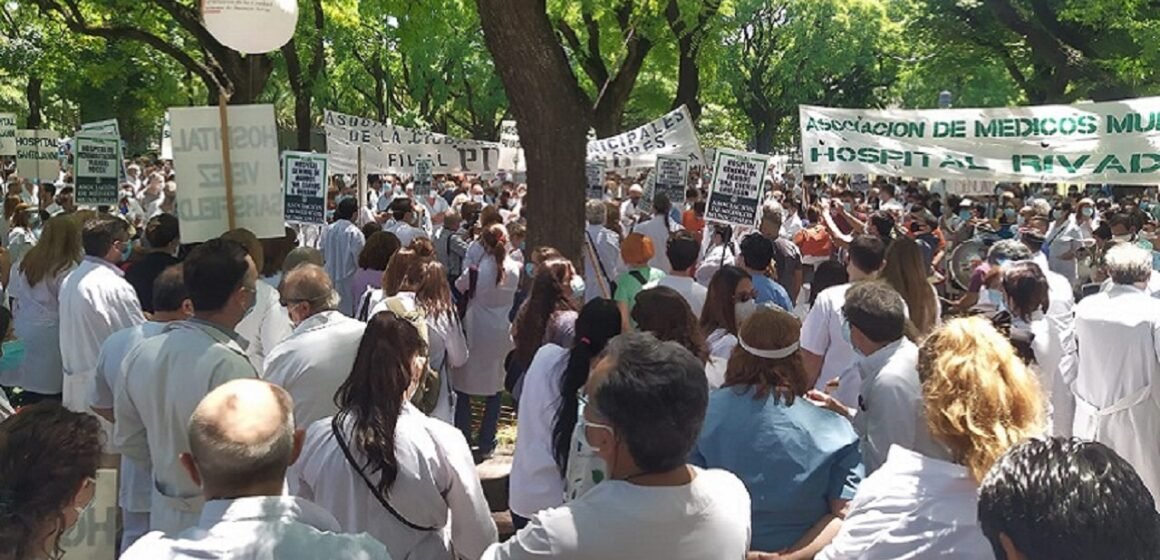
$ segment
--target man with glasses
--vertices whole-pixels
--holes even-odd
[[[189,452],[187,433],[188,420],[203,397],[214,388],[231,380],[259,377],[243,349],[247,343],[235,331],[237,325],[253,309],[256,299],[258,276],[255,264],[242,245],[234,241],[213,239],[196,247],[182,264],[184,282],[195,311],[192,318],[168,324],[161,333],[142,342],[123,361],[124,378],[114,397],[114,442],[119,451],[142,468],[152,468],[153,489],[150,507],[150,529],[166,532],[178,532],[197,524],[204,501],[199,488],[191,481],[177,459],[180,454]]]
[[[294,417],[300,426],[306,427],[316,420],[332,416],[338,412],[334,399],[335,392],[350,374],[366,323],[344,316],[338,309],[338,296],[330,278],[322,267],[311,264],[303,264],[285,274],[280,287],[281,303],[286,309],[295,327],[291,335],[279,344],[266,356],[263,370],[265,379],[284,388],[293,397]]]

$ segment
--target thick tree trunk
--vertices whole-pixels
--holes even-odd
[[[487,44],[504,85],[516,119],[527,159],[528,189],[528,247],[552,245],[574,261],[580,261],[584,223],[586,136],[591,112],[547,17],[545,0],[476,0]]]
[[[777,130],[777,125],[775,120],[770,117],[766,117],[762,122],[756,123],[755,148],[756,153],[765,154],[771,154],[773,147],[774,137]]]
[[[304,95],[296,93],[295,104],[296,144],[298,150],[308,152],[312,150],[311,139],[313,123],[311,112],[311,95],[308,92]]]
[[[699,98],[700,83],[699,76],[699,68],[696,59],[697,55],[695,51],[693,37],[689,36],[678,40],[679,59],[678,80],[676,95],[674,99],[673,110],[685,104],[694,122],[698,120],[702,112],[702,108]]]
[[[33,129],[39,128],[42,124],[42,90],[43,80],[36,75],[30,75],[25,90],[26,101],[28,106],[28,115],[26,128]]]

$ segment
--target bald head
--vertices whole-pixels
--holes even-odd
[[[324,266],[324,259],[320,251],[311,247],[299,247],[292,250],[287,256],[284,261],[283,268],[283,272],[288,272],[303,264],[313,264],[319,266]]]
[[[309,316],[317,313],[336,309],[339,302],[339,297],[328,274],[321,266],[313,264],[302,264],[286,273],[281,283],[280,292],[282,303],[291,311],[292,319],[296,315],[305,317],[298,318],[298,322]],[[300,306],[306,309],[293,309]]]
[[[192,461],[207,497],[250,495],[246,490],[264,485],[281,485],[286,469],[295,460],[296,444],[291,397],[282,387],[254,379],[242,379],[228,382],[211,391],[200,403],[189,421],[189,439]]]

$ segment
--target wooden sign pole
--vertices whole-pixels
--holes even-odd
[[[363,171],[363,148],[360,144],[357,148],[356,176],[357,194],[359,202],[358,211],[356,215],[356,221],[361,221],[362,210],[367,203],[367,186],[365,183],[365,175]],[[365,224],[360,224],[360,226]]]
[[[236,211],[235,207],[231,157],[230,154],[229,125],[227,101],[227,96],[223,91],[219,96],[219,110],[221,130],[221,144],[223,168],[223,176],[225,181],[226,195],[226,205],[228,217],[228,226],[230,231],[236,229]]]

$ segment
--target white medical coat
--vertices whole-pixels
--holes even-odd
[[[610,300],[613,296],[610,285],[626,269],[619,252],[620,239],[616,233],[600,224],[588,224],[585,230],[583,256],[585,280],[585,303],[600,296]],[[593,251],[599,260],[599,264],[592,261]]]
[[[360,229],[348,220],[338,220],[326,227],[321,236],[320,246],[325,262],[324,267],[340,296],[339,310],[348,316],[353,316],[356,297],[351,291],[351,279],[358,269],[358,258],[365,244],[365,239]]]
[[[72,269],[68,268],[52,277],[43,279],[34,286],[29,286],[26,276],[14,266],[11,273],[11,284],[8,289],[8,295],[12,300],[13,323],[16,336],[25,343],[25,357],[19,368],[5,373],[2,379],[4,385],[21,387],[25,390],[43,394],[58,394],[62,392],[63,380],[63,363],[60,339],[61,334],[59,293],[64,280]]]
[[[1115,285],[1108,291],[1089,296],[1076,305],[1076,333],[1079,350],[1079,371],[1072,388],[1076,398],[1076,409],[1073,427],[1075,437],[1103,442],[1133,465],[1153,496],[1160,496],[1160,447],[1155,438],[1160,431],[1160,372],[1160,302],[1134,286]]]
[[[509,313],[512,307],[520,273],[520,264],[509,257],[503,260],[505,274],[503,280],[497,284],[498,267],[495,259],[488,256],[480,262],[475,294],[469,302],[464,323],[471,359],[461,367],[453,369],[453,385],[457,390],[470,395],[489,396],[502,392],[505,374],[503,363],[507,354],[514,346],[510,332]],[[469,271],[465,270],[455,284],[462,294],[469,288]]]
[[[63,403],[71,410],[82,412],[88,410],[88,397],[96,372],[101,346],[109,336],[117,331],[146,322],[136,292],[124,278],[122,270],[102,259],[86,256],[77,268],[68,274],[60,288],[60,348],[65,376]]]
[[[267,356],[277,345],[290,336],[293,329],[287,310],[279,304],[279,292],[265,282],[258,282],[256,288],[256,299],[254,309],[239,322],[235,330],[247,342],[246,353],[256,371],[263,377],[263,365]]]
[[[203,503],[200,490],[191,480],[178,461],[179,453],[188,452],[188,422],[198,404],[212,389],[234,379],[258,377],[244,350],[232,336],[220,327],[197,319],[168,323],[163,332],[142,342],[126,358],[123,364],[125,378],[115,397],[114,441],[120,452],[141,465],[152,462],[153,486],[150,514],[150,528],[173,534],[197,523]]]
[[[335,394],[341,384],[349,377],[366,325],[337,311],[324,311],[308,318],[295,328],[292,335],[280,343],[266,357],[263,378],[286,389],[293,399],[295,424],[304,427],[319,419],[334,415],[338,410],[334,402]]]
[[[485,549],[497,540],[497,532],[484,496],[470,451],[461,432],[452,426],[424,415],[409,403],[405,402],[395,430],[395,449],[399,470],[387,497],[392,507],[411,523],[424,527],[436,527],[435,531],[419,531],[403,524],[384,508],[350,464],[335,440],[331,418],[320,420],[309,427],[300,457],[288,474],[297,495],[318,504],[334,515],[343,531],[351,533],[366,532],[387,546],[392,558],[403,559],[449,558],[452,547],[462,558],[479,558]],[[361,450],[352,443],[348,421],[343,437],[356,461],[365,461]],[[374,483],[380,479],[376,473],[366,473]]]

